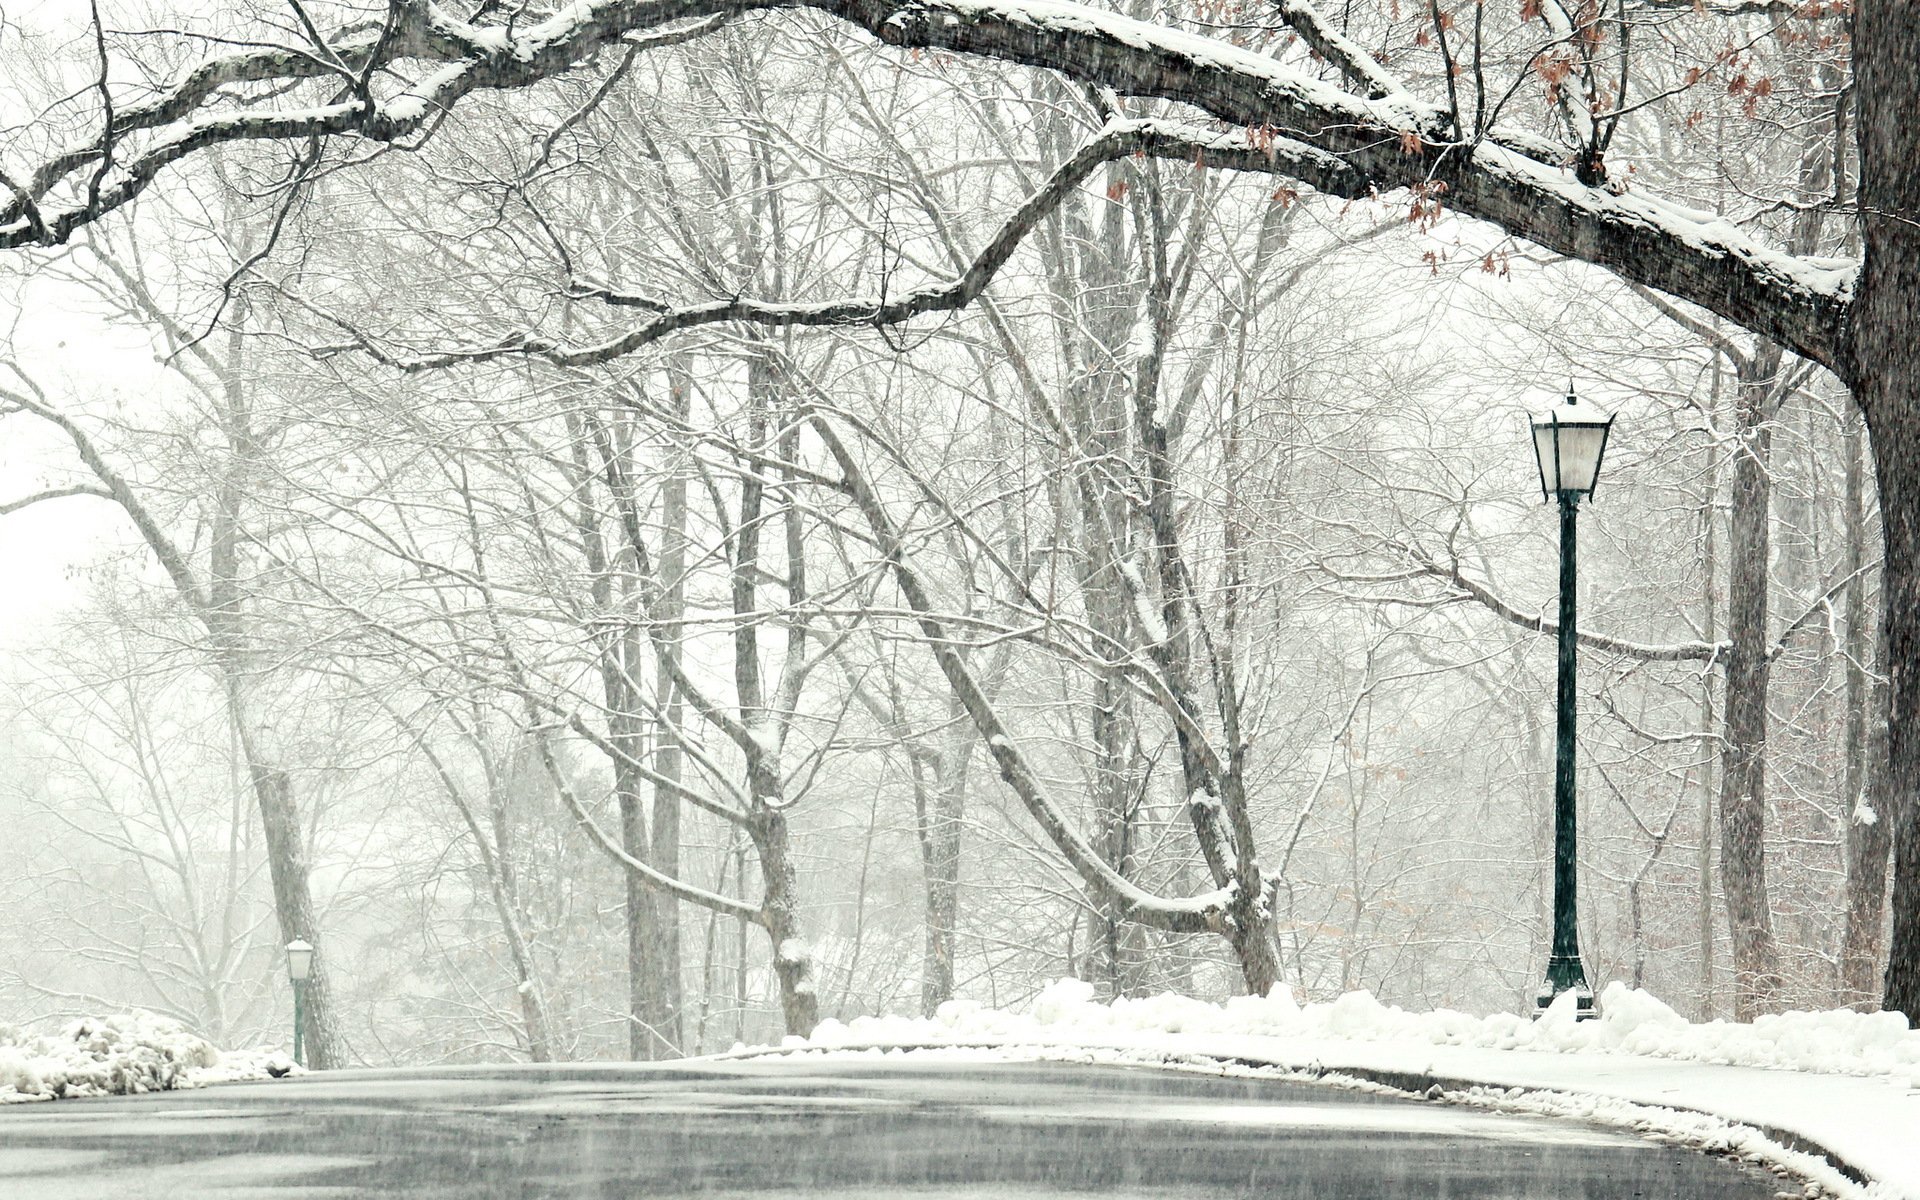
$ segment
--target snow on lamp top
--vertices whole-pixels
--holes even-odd
[[[286,945],[289,978],[295,981],[305,980],[309,974],[314,948],[303,939],[296,939]]]
[[[1578,401],[1570,385],[1564,401],[1532,416],[1531,429],[1544,496],[1550,502],[1562,494],[1577,499],[1593,493],[1614,417],[1590,402]]]

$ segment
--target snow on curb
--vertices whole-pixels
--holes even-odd
[[[821,1022],[808,1043],[1014,1038],[1050,1041],[1060,1034],[1169,1033],[1431,1043],[1438,1046],[1586,1054],[1611,1054],[1886,1079],[1905,1087],[1920,1087],[1920,1031],[1910,1030],[1900,1013],[1794,1012],[1764,1016],[1750,1024],[1727,1022],[1692,1023],[1649,993],[1615,982],[1602,990],[1599,1020],[1577,1022],[1569,993],[1540,1021],[1507,1012],[1478,1017],[1455,1011],[1410,1012],[1382,1004],[1366,991],[1351,992],[1329,1002],[1300,1005],[1283,984],[1264,997],[1240,996],[1218,1005],[1171,994],[1098,1003],[1091,984],[1065,979],[1043,990],[1024,1012],[988,1009],[968,1001],[948,1001],[932,1019],[887,1017]]]
[[[1807,1195],[1862,1200],[1920,1200],[1920,1177],[1907,1170],[1875,1180],[1824,1139],[1794,1129],[1792,1119],[1727,1110],[1715,1091],[1662,1086],[1651,1099],[1578,1084],[1582,1073],[1550,1072],[1544,1084],[1519,1079],[1489,1064],[1540,1060],[1539,1056],[1606,1056],[1617,1062],[1675,1060],[1662,1084],[1729,1067],[1773,1072],[1791,1087],[1792,1073],[1860,1078],[1852,1089],[1920,1088],[1920,1037],[1898,1013],[1786,1013],[1749,1023],[1692,1023],[1648,993],[1612,983],[1602,994],[1600,1020],[1576,1022],[1570,996],[1537,1021],[1510,1014],[1476,1017],[1448,1010],[1412,1014],[1357,991],[1325,1003],[1298,1004],[1284,986],[1265,997],[1237,997],[1220,1006],[1170,994],[1098,1004],[1091,985],[1067,979],[1044,990],[1022,1011],[994,1010],[966,1001],[949,1002],[932,1019],[885,1017],[823,1022],[808,1039],[788,1038],[779,1048],[736,1048],[731,1057],[771,1053],[866,1054],[885,1052],[993,1059],[1049,1059],[1143,1065],[1324,1082],[1503,1111],[1581,1120],[1756,1163],[1805,1185]],[[1320,1051],[1371,1044],[1370,1062],[1322,1066]],[[1423,1044],[1437,1056],[1426,1063],[1419,1058]]]
[[[16,1027],[0,1025],[0,1104],[80,1097],[134,1094],[203,1086],[211,1083],[272,1078],[302,1072],[282,1052],[269,1049],[222,1052],[170,1019],[142,1010],[72,1022],[55,1035],[33,1035]]]

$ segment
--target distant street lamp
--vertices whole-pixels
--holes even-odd
[[[293,1056],[296,1063],[304,1067],[303,1040],[304,993],[315,949],[303,939],[296,939],[286,945],[288,973],[294,992],[294,1027]]]
[[[1543,492],[1548,503],[1558,501],[1560,516],[1560,560],[1557,710],[1554,827],[1554,932],[1546,977],[1536,996],[1536,1016],[1564,991],[1575,991],[1578,1019],[1595,1016],[1592,992],[1585,975],[1578,947],[1576,896],[1577,819],[1575,802],[1576,658],[1576,528],[1579,503],[1594,491],[1613,419],[1591,404],[1577,401],[1570,383],[1565,403],[1532,417],[1531,428]]]

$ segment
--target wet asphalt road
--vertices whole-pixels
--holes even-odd
[[[1799,1188],[1750,1167],[1576,1123],[1498,1116],[1441,1104],[1385,1098],[1317,1086],[1100,1066],[876,1061],[761,1060],[723,1064],[348,1072],[148,1096],[17,1105],[0,1109],[0,1196],[10,1200],[165,1200],[411,1196],[451,1198],[832,1196],[845,1200],[979,1198],[1026,1200],[1096,1193],[1104,1200],[1495,1198],[1573,1200],[1656,1198],[1764,1200]]]

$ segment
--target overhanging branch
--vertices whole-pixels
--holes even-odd
[[[362,100],[278,111],[228,99],[234,86],[250,82],[303,82],[338,72],[315,54],[276,47],[204,62],[153,103],[123,109],[95,141],[55,156],[30,175],[0,212],[0,247],[66,241],[75,230],[130,202],[167,166],[205,147],[236,141],[349,135],[388,141],[418,130],[474,90],[522,87],[578,68],[602,47],[684,20],[701,22],[658,38],[696,37],[727,15],[802,6],[841,18],[898,47],[952,51],[1047,69],[1120,94],[1188,103],[1237,128],[1264,130],[1342,161],[1339,177],[1382,192],[1409,187],[1512,234],[1700,306],[1826,366],[1837,364],[1856,266],[1807,260],[1767,245],[1721,218],[1609,186],[1584,186],[1534,142],[1496,132],[1475,145],[1458,143],[1446,110],[1396,91],[1384,96],[1354,94],[1262,55],[1219,41],[1069,3],[1024,4],[1019,0],[607,0],[574,6],[523,28],[471,25],[424,0],[399,0],[390,37],[366,25],[336,33],[330,57],[368,69],[415,61],[426,67],[402,93],[371,105]],[[116,181],[94,195],[74,175],[113,149]],[[1391,82],[1348,55],[1370,94]],[[147,130],[158,134],[143,150],[127,151],[126,135]],[[69,199],[64,209],[49,204],[56,189]]]

